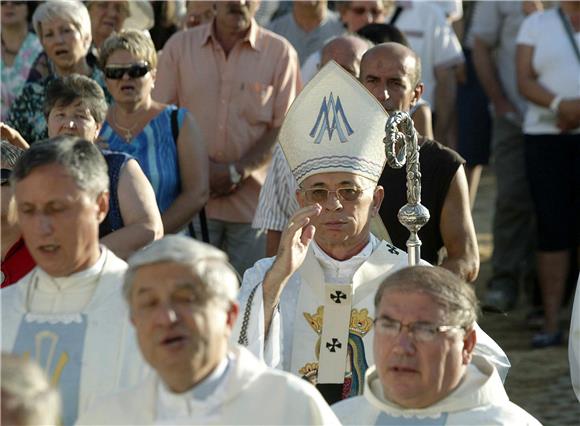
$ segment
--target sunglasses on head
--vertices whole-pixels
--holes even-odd
[[[7,169],[4,168],[0,169],[1,174],[0,185],[3,186],[9,183],[10,178],[12,171],[11,169]]]
[[[140,63],[134,64],[127,66],[109,66],[105,67],[104,72],[106,78],[116,80],[121,79],[126,73],[132,79],[139,78],[145,76],[151,69],[148,63],[144,62],[145,63]]]

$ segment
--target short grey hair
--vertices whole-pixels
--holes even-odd
[[[168,235],[132,255],[128,260],[128,268],[125,274],[123,290],[126,301],[130,304],[131,295],[135,274],[139,268],[148,265],[162,263],[175,263],[190,267],[201,283],[205,287],[204,291],[210,299],[218,299],[230,303],[235,302],[238,294],[239,282],[237,274],[228,261],[227,255],[222,251],[208,244],[203,243],[188,237],[177,235]]]
[[[32,361],[23,359],[19,356],[3,353],[1,357],[1,378],[2,408],[2,420],[9,424],[30,425],[52,425],[56,426],[59,422],[61,409],[61,403],[59,393],[49,382],[46,376],[40,367]]]
[[[22,155],[25,151],[22,149],[13,145],[9,142],[7,140],[1,139],[0,145],[1,149],[0,155],[1,163],[7,167],[5,168],[13,169],[18,160]]]
[[[479,311],[478,301],[473,287],[451,272],[441,267],[419,266],[412,266],[397,271],[387,277],[379,287],[375,296],[375,311],[377,311],[384,294],[388,292],[422,293],[430,295],[435,303],[444,310],[446,325],[457,325],[469,329],[473,327],[477,319]]]
[[[73,179],[78,187],[95,199],[100,194],[109,191],[109,180],[107,163],[98,148],[92,143],[81,138],[69,136],[60,136],[35,143],[22,156],[16,164],[11,175],[11,184],[14,185],[28,176],[38,167],[54,164],[61,165]]]
[[[81,2],[77,0],[51,0],[43,3],[38,6],[33,14],[32,21],[33,27],[40,40],[42,41],[42,24],[58,18],[67,21],[71,22],[81,35],[83,40],[89,42],[85,44],[88,51],[92,39],[91,30],[91,22],[89,13],[85,5]]]

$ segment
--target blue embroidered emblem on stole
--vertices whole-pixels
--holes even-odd
[[[20,323],[14,347],[13,353],[35,360],[43,368],[51,383],[59,389],[63,405],[63,413],[62,424],[66,426],[73,425],[76,421],[78,414],[81,372],[87,323],[86,314],[72,314],[70,323],[61,321],[62,315],[58,315],[58,320],[53,322],[50,315],[34,315],[34,319],[28,319],[29,315],[25,315]]]

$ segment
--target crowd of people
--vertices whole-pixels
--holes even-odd
[[[531,302],[529,320],[541,323],[530,344],[536,349],[564,344],[566,334],[558,315],[569,285],[576,285],[580,254],[580,2],[504,1],[147,1],[50,0],[43,2],[1,1],[1,22],[2,310],[2,424],[540,424],[535,418],[510,401],[503,384],[511,365],[505,352],[477,323],[481,307],[506,312],[514,308],[523,286]],[[490,162],[498,184],[493,226],[493,272],[483,301],[478,302],[473,285],[479,274],[480,260],[472,214],[481,168]],[[385,124],[398,112],[413,119],[416,152],[403,143],[395,148],[420,161],[418,172],[391,168],[387,163]],[[421,260],[411,267],[409,230],[399,222],[399,209],[416,197],[429,211],[430,219],[419,231]],[[580,401],[580,306],[574,306],[568,339],[572,384]],[[405,185],[412,177],[421,179],[420,195]]]

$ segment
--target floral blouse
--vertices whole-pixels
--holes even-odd
[[[7,124],[19,131],[23,138],[30,144],[48,137],[47,126],[43,110],[45,98],[45,92],[48,85],[56,76],[50,75],[37,82],[30,82],[25,85],[20,96],[14,102],[10,110],[9,116],[7,120]],[[106,88],[102,71],[94,67],[91,77],[103,88],[108,104],[111,98]]]
[[[1,99],[0,112],[2,122],[7,119],[10,107],[14,101],[21,93],[26,82],[33,63],[43,49],[36,35],[29,32],[22,44],[11,66],[7,66],[0,56],[1,83]]]

